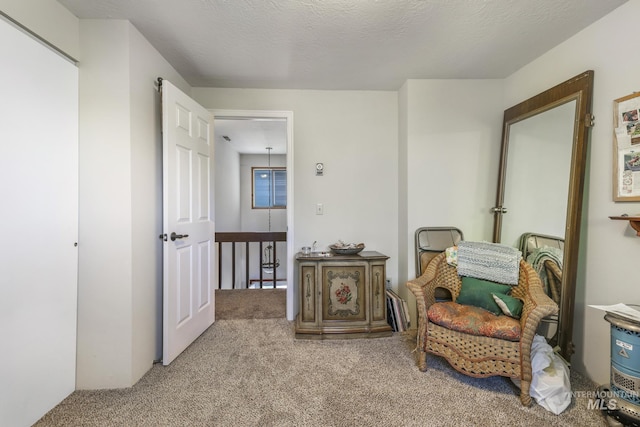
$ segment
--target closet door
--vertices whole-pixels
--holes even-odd
[[[0,82],[0,221],[2,225],[2,237],[0,245],[0,334],[2,345],[0,356],[0,426],[30,426],[75,389],[77,296],[78,188],[78,71],[76,66],[4,20],[0,19]]]

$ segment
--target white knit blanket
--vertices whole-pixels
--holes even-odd
[[[495,243],[464,241],[458,242],[457,267],[458,275],[472,277],[491,281],[501,283],[514,285],[518,283],[519,273],[519,264],[523,254],[516,248]]]

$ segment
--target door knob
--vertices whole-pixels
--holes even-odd
[[[174,232],[172,232],[170,236],[171,241],[175,241],[177,239],[181,239],[189,237],[189,235],[188,234],[180,235],[182,234],[177,234]]]

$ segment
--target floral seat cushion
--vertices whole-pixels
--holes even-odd
[[[464,305],[453,302],[442,302],[434,304],[430,307],[427,314],[430,321],[443,327],[460,332],[480,336],[484,336],[512,341],[519,341],[521,334],[521,327],[519,321],[508,316],[502,315],[497,315],[478,307],[468,305]]]

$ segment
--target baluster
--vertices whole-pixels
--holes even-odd
[[[236,242],[232,242],[232,289],[236,289],[235,288],[236,279],[235,281],[236,272]]]
[[[246,288],[250,288],[250,267],[249,269],[250,262],[250,258],[249,241],[245,242],[245,272]]]
[[[277,266],[276,262],[277,258],[276,247],[276,243],[277,242],[273,241],[271,242],[273,249],[273,260],[272,258],[273,266],[273,288],[276,288],[277,278]]]
[[[259,266],[259,279],[260,287],[262,290],[263,284],[263,268],[262,263],[264,262],[263,255],[263,243],[264,242],[260,241],[259,246],[260,252],[259,250],[260,258],[259,256],[260,261]]]
[[[221,241],[217,243],[218,251],[218,289],[221,289],[222,283],[222,249],[223,245]]]

